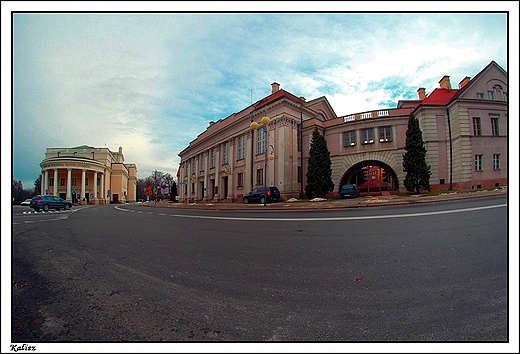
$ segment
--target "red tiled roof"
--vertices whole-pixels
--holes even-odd
[[[302,103],[306,102],[297,97],[282,89],[281,89],[261,100],[257,102],[253,105],[255,110],[259,109],[263,107],[284,97],[289,99],[298,103]]]
[[[424,99],[421,103],[421,105],[447,105],[457,94],[460,90],[454,89],[449,90],[447,89],[437,88]]]

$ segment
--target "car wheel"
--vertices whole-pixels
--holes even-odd
[[[265,197],[261,197],[260,202],[262,204],[266,203],[265,202]]]
[[[70,209],[70,205],[69,204],[65,204],[64,208],[65,210],[69,210]]]
[[[244,198],[243,201],[244,204],[248,204],[249,203],[249,199],[248,198]]]
[[[46,203],[43,207],[43,211],[47,211],[45,212],[49,211],[49,205],[47,204]]]

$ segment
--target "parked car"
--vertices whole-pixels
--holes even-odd
[[[26,206],[30,205],[31,199],[26,199],[25,201],[21,202],[21,205],[28,205]]]
[[[273,186],[269,187],[258,187],[254,189],[243,197],[243,203],[247,204],[250,203],[259,202],[263,204],[267,202],[275,202],[280,200],[280,190],[276,187]]]
[[[360,196],[360,192],[356,185],[354,184],[346,184],[342,186],[340,190],[340,198],[345,198],[349,197],[352,198],[356,198]]]
[[[68,210],[72,208],[72,203],[57,196],[47,195],[38,195],[32,198],[29,206],[36,211],[42,210],[45,211],[49,211],[50,209],[54,209],[58,210],[63,209]]]

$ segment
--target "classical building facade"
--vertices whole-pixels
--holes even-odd
[[[210,122],[209,126],[179,154],[181,161],[178,174],[179,195],[183,201],[238,201],[254,187],[266,185],[279,187],[283,199],[303,197],[312,132],[316,127],[326,139],[332,163],[332,176],[335,186],[332,195],[337,195],[342,184],[359,182],[361,171],[365,171],[361,192],[404,191],[403,183],[405,176],[402,165],[408,120],[411,113],[418,119],[427,151],[427,162],[431,167],[431,189],[483,188],[507,185],[507,74],[494,60],[472,79],[465,77],[456,89],[452,88],[448,75],[439,80],[440,87],[427,95],[424,88],[418,88],[418,100],[399,101],[396,108],[383,109],[346,115],[338,117],[326,98],[322,97],[308,101],[281,89],[278,83],[273,83],[270,95],[242,110],[216,122]]]
[[[96,148],[84,145],[71,148],[46,148],[45,158],[40,164],[42,172],[41,194],[47,194],[56,195],[73,202],[100,204],[135,202],[137,187],[137,168],[135,164],[126,164],[121,146],[116,153],[106,148]]]

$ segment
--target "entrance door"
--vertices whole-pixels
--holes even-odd
[[[223,178],[222,176],[222,195],[220,196],[223,200],[227,199],[228,189],[228,176],[224,176]]]
[[[118,194],[113,194],[113,202],[115,203],[119,203]]]
[[[89,193],[86,193],[85,196],[86,202],[88,205],[89,201]]]

